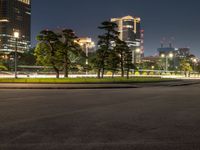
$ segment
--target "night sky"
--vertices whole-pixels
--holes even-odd
[[[41,29],[51,29],[67,27],[72,29],[76,32],[78,36],[83,37],[87,36],[92,38],[96,40],[99,33],[100,33],[97,27],[102,21],[107,20],[113,17],[122,17],[126,15],[139,16],[142,20],[142,26],[145,31],[145,55],[153,55],[156,53],[156,49],[160,46],[160,41],[165,37],[167,43],[171,38],[176,48],[177,47],[190,47],[193,53],[200,56],[200,1],[198,0],[32,0],[32,45],[34,46],[36,42],[35,37]]]

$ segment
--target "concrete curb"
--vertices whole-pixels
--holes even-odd
[[[200,84],[200,82],[192,82],[190,83],[185,83],[172,85],[168,85],[171,87],[184,86],[196,85]]]
[[[19,83],[1,83],[0,85],[0,89],[128,89],[135,88],[152,87],[171,87],[182,86],[186,86],[200,84],[200,82],[191,82],[182,81],[181,83],[176,81],[177,82],[169,82],[151,83],[144,83],[126,84],[88,84],[29,84],[23,83],[25,84]]]
[[[66,85],[62,85],[64,84],[60,85],[61,86],[54,84],[56,85],[46,85],[42,84],[38,85],[34,84],[33,85],[29,84],[25,85],[27,84],[19,85],[21,84],[15,84],[13,85],[9,84],[7,85],[0,85],[0,89],[126,89],[135,88],[139,88],[139,86],[131,85],[108,85],[110,84],[106,85],[81,85],[83,86],[77,85],[72,85],[74,86]]]

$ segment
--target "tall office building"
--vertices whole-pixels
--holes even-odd
[[[0,0],[0,52],[2,52],[6,54],[9,54],[15,50],[16,45],[17,43],[17,47],[18,51],[22,53],[30,49],[31,31],[31,0]],[[14,36],[14,32],[19,32],[19,37],[17,41],[16,43],[16,39]]]
[[[141,46],[142,39],[141,32],[142,31],[144,30],[141,30],[141,19],[139,17],[125,16],[126,17],[118,18],[113,18],[112,17],[111,22],[115,22],[118,26],[119,38],[127,43],[130,48],[132,49],[133,53],[133,63],[140,63],[141,61],[141,57],[143,52],[142,52],[141,48],[142,44]]]

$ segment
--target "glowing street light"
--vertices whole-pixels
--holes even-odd
[[[193,65],[193,70],[195,71],[196,70],[195,67],[198,61],[198,59],[196,58],[191,58]]]
[[[170,53],[169,56],[169,58],[173,58],[174,57],[173,53]]]
[[[19,37],[19,33],[20,32],[16,31],[14,33],[14,38],[18,39]]]
[[[135,51],[137,52],[135,53],[140,53],[141,51],[140,47],[139,49],[138,47]]]
[[[197,63],[197,59],[196,58],[192,60],[194,61],[192,62]]]
[[[164,58],[165,58],[165,54],[161,54],[161,57]]]
[[[161,58],[165,58],[165,70],[167,73],[168,69],[168,61],[169,57],[171,60],[174,56],[174,54],[172,53],[167,54],[169,55],[161,54]]]
[[[15,78],[17,78],[17,52],[18,48],[17,48],[19,36],[19,32],[18,31],[14,31],[13,35],[15,39],[15,54],[14,58],[15,64]]]
[[[89,54],[89,49],[94,48],[95,47],[95,43],[93,42],[91,38],[79,38],[76,42],[82,47],[84,48],[86,55],[86,62],[85,63],[88,67],[89,62],[88,60]],[[86,70],[86,75],[88,75],[88,68]]]

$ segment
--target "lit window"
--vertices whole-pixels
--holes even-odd
[[[30,4],[30,0],[17,0],[21,2],[29,5]]]

